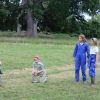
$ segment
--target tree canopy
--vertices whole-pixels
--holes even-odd
[[[100,36],[100,14],[98,14],[100,10],[100,1],[98,0],[20,0],[0,0],[0,30],[9,30],[13,31],[14,29],[16,32],[19,24],[21,25],[21,30],[26,30],[25,35],[32,36],[37,36],[37,30],[39,27],[40,31],[59,32],[69,34],[78,34],[83,33],[87,35],[88,36]],[[90,14],[89,15],[93,18],[90,20],[86,21],[84,17],[84,13]]]

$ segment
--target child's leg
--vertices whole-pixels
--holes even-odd
[[[35,72],[33,75],[32,73],[32,82],[34,82],[32,83],[37,82],[37,76]]]
[[[39,81],[45,83],[43,82],[47,82],[48,77],[45,71],[44,71],[39,74],[40,78]]]
[[[94,85],[95,83],[95,77],[91,77],[91,85]]]
[[[80,65],[80,60],[78,59],[76,59],[75,70],[75,78],[76,82],[79,82],[79,79],[80,75],[79,77]]]
[[[94,67],[95,63],[91,63],[89,69],[89,75],[91,78],[91,84],[95,84],[95,65]]]
[[[87,79],[86,74],[86,55],[82,55],[81,58],[81,69],[83,80],[84,83]]]
[[[81,69],[82,73],[83,81],[86,81],[87,80],[86,75],[86,65],[84,63],[82,66],[81,64]]]

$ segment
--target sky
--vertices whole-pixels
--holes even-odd
[[[22,1],[23,0],[20,0],[20,4]]]
[[[92,18],[89,14],[85,13],[80,14],[83,15],[86,21],[90,20]]]

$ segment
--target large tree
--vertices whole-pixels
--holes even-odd
[[[41,17],[42,13],[42,1],[44,0],[22,0],[22,4],[24,11],[25,9],[26,14],[27,28],[26,35],[29,36],[35,36],[33,37],[37,36],[37,27],[38,21]]]

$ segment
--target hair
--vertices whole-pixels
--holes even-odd
[[[85,42],[87,41],[85,36],[86,35],[82,34],[78,36],[81,37],[84,43]]]
[[[96,46],[97,44],[97,38],[92,38],[92,42],[93,41]]]
[[[34,60],[36,57],[39,61],[40,59],[40,57],[38,56],[34,56]]]

